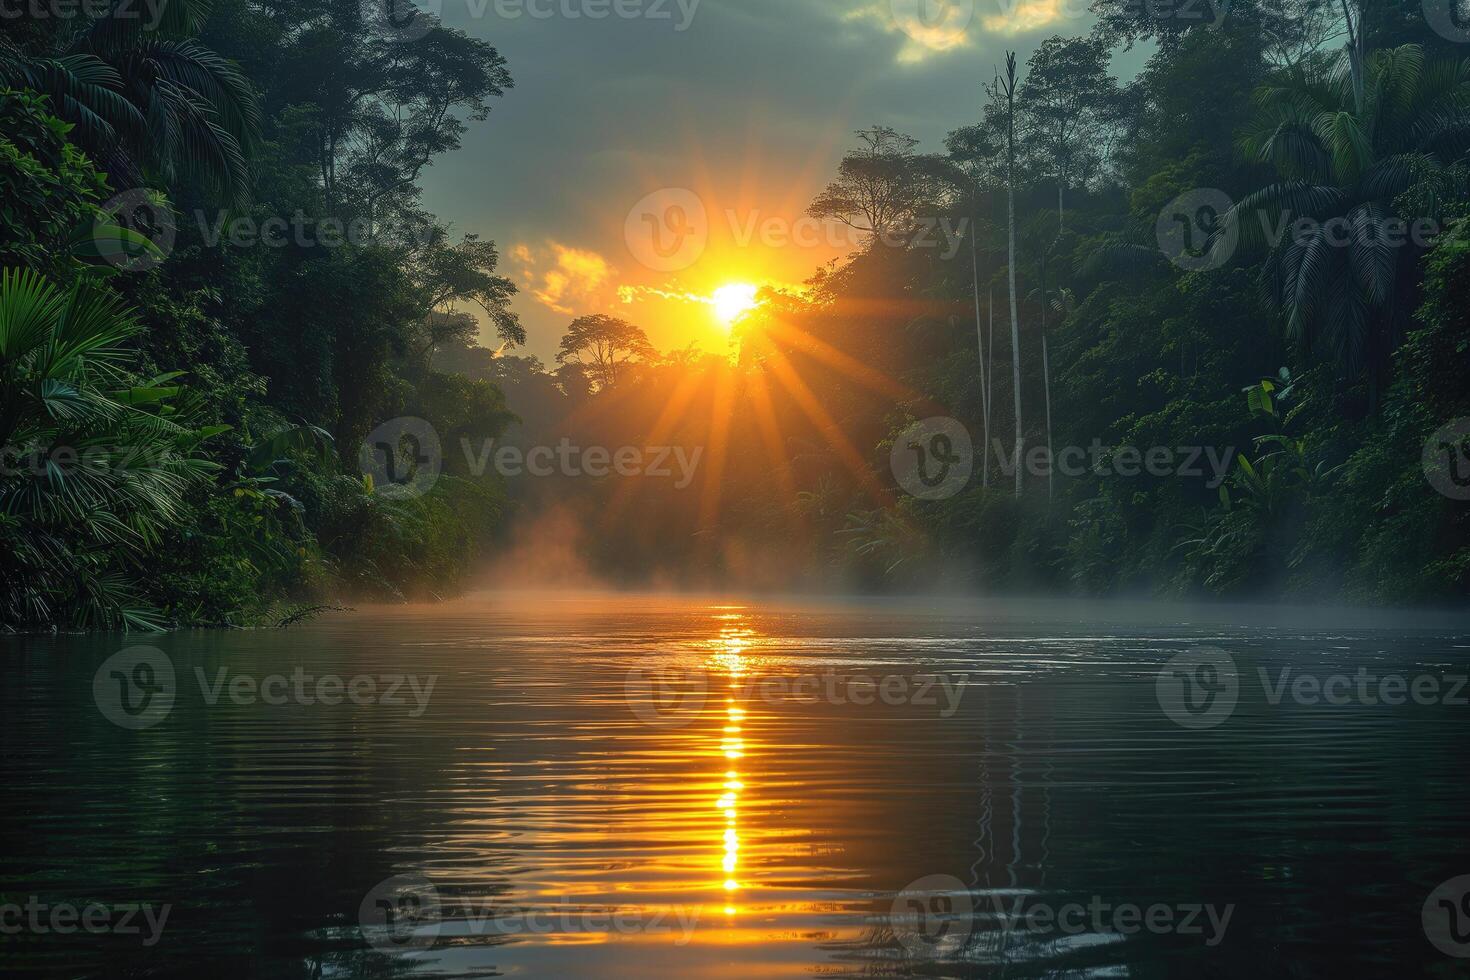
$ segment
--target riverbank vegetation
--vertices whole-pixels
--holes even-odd
[[[426,496],[391,495],[364,478],[357,455],[365,435],[383,419],[411,413],[494,437],[513,417],[498,392],[486,385],[448,384],[428,366],[436,344],[475,333],[473,319],[442,315],[458,303],[479,307],[508,340],[521,337],[493,245],[452,232],[418,205],[418,179],[512,83],[503,58],[489,45],[441,27],[419,43],[401,46],[363,4],[166,1],[146,22],[129,3],[104,16],[6,18],[0,46],[0,265],[0,429],[7,456],[0,482],[1,628],[102,628],[271,623],[327,596],[384,598],[434,595],[457,587],[505,514],[506,494],[495,479],[445,478]],[[241,239],[242,229],[272,236],[269,247]]]
[[[265,624],[332,597],[433,597],[462,586],[485,556],[511,547],[550,566],[640,584],[930,588],[1422,602],[1464,597],[1470,584],[1470,509],[1425,477],[1442,466],[1456,487],[1470,475],[1463,435],[1433,444],[1440,427],[1469,415],[1470,62],[1409,3],[1235,2],[1219,23],[1153,19],[1125,0],[1098,0],[1090,35],[1046,40],[1024,64],[976,65],[976,107],[936,153],[883,124],[863,131],[810,214],[862,230],[866,244],[795,290],[766,289],[737,325],[739,356],[653,349],[640,329],[609,310],[576,319],[553,368],[511,349],[525,340],[494,243],[455,232],[419,204],[423,173],[513,88],[507,61],[488,43],[441,26],[408,45],[359,3],[167,0],[154,30],[122,17],[6,20],[0,58],[0,419],[1,629]],[[443,439],[445,474],[424,495],[398,493],[366,476],[358,458],[377,425],[398,417],[424,418]],[[975,445],[968,479],[931,499],[906,493],[893,469],[915,420],[954,418]],[[645,468],[513,480],[469,451],[491,439],[522,448],[559,444],[650,450]],[[688,479],[658,475],[657,449],[699,459]],[[1141,73],[1120,80],[1110,59],[1137,44],[1150,52]],[[1057,466],[1070,446],[1088,463],[1079,473]],[[1141,465],[1163,449],[1172,469]]]

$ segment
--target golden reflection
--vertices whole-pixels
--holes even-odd
[[[715,802],[724,819],[721,862],[722,886],[726,896],[723,914],[732,919],[738,914],[738,894],[742,888],[739,877],[741,841],[739,823],[740,794],[744,788],[737,762],[744,756],[743,721],[746,713],[740,702],[742,677],[745,671],[744,655],[750,630],[742,625],[742,616],[728,613],[718,617],[722,622],[715,661],[726,673],[731,694],[726,700],[725,721],[721,734],[720,750],[728,764],[724,773],[723,792]]]

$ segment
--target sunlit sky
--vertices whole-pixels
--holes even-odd
[[[440,158],[426,176],[424,204],[456,228],[497,241],[504,270],[522,290],[513,306],[530,334],[525,350],[551,364],[560,337],[572,319],[590,312],[612,313],[641,325],[662,351],[697,343],[706,352],[727,350],[727,321],[751,286],[800,284],[826,261],[851,253],[857,237],[799,221],[860,128],[886,124],[921,138],[923,150],[940,150],[945,133],[978,117],[983,86],[1009,46],[1025,60],[1044,36],[1087,31],[1086,0],[761,0],[616,0],[619,7],[664,15],[630,19],[567,17],[562,10],[598,10],[598,0],[442,0],[442,21],[492,42],[508,60],[516,87],[495,103],[488,121],[472,125],[461,151]]]

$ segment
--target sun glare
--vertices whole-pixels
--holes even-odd
[[[715,315],[726,327],[730,326],[742,315],[757,306],[757,286],[746,283],[732,283],[720,287],[712,293],[711,301]]]

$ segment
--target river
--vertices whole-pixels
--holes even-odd
[[[1450,974],[1470,921],[1457,876],[1470,874],[1470,782],[1465,771],[1470,625],[1442,616],[1385,621],[1366,611],[1299,614],[1251,609],[947,600],[772,600],[700,596],[491,593],[437,605],[357,609],[282,630],[5,639],[0,874],[0,959],[7,975],[247,977],[611,977],[750,978],[788,976],[1228,977]]]

